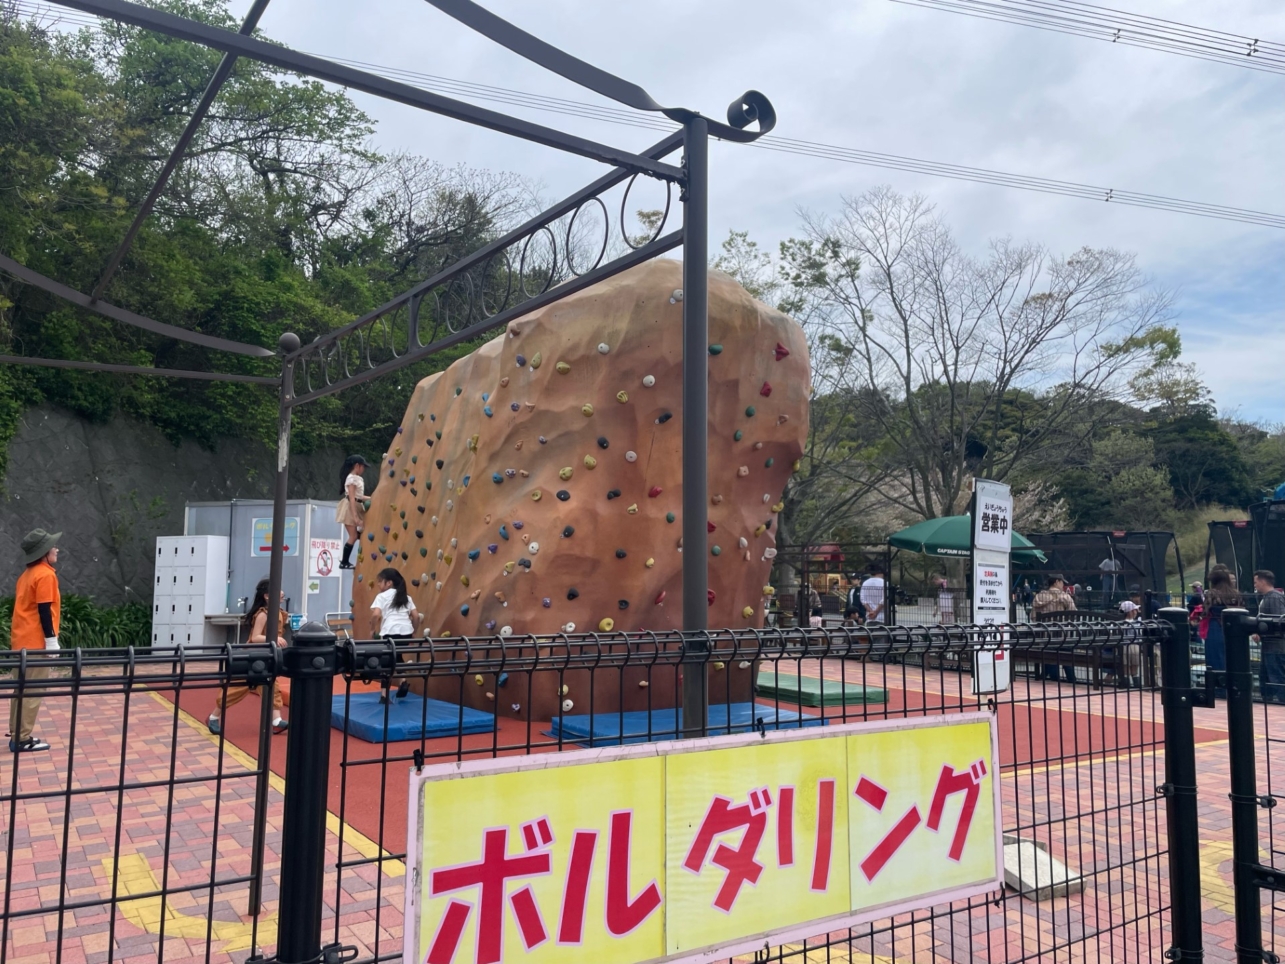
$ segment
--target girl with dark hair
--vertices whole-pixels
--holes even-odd
[[[361,455],[351,455],[345,459],[340,475],[342,500],[337,504],[336,521],[345,527],[346,536],[340,569],[352,569],[351,555],[354,545],[360,537],[364,524],[365,504],[364,471],[368,464],[367,460]]]
[[[249,609],[242,621],[248,632],[246,642],[260,644],[267,642],[268,597],[270,583],[268,578],[262,578],[257,585]],[[227,708],[240,702],[250,693],[251,688],[247,686],[230,686],[206,721],[211,733],[218,735],[222,729],[223,715]],[[288,724],[281,716],[284,701],[275,678],[272,687],[273,714],[272,729],[275,735],[286,731]],[[288,615],[285,610],[285,597],[282,591],[278,619],[277,641],[280,646],[285,644],[284,632]],[[264,698],[260,687],[256,687],[259,697]]]
[[[423,622],[424,615],[416,609],[414,601],[408,594],[404,577],[397,569],[389,567],[382,570],[375,576],[375,588],[377,593],[370,607],[373,619],[372,635],[397,642],[411,640]],[[398,682],[397,697],[403,700],[409,693],[409,680],[404,678]],[[381,695],[381,702],[388,702],[388,693],[386,689]],[[398,653],[398,662],[404,661],[402,655]]]
[[[1225,609],[1243,607],[1243,598],[1236,588],[1233,575],[1227,567],[1218,564],[1209,572],[1208,585],[1203,594],[1203,605],[1204,611],[1202,624],[1205,628],[1205,646],[1206,668],[1210,670],[1226,670],[1225,640],[1221,618]]]

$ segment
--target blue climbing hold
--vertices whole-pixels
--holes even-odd
[[[492,476],[492,481],[497,484],[501,484],[503,482],[504,478],[502,474],[498,472],[494,472]]]
[[[508,531],[507,526],[502,524],[499,528],[499,534],[501,538],[507,541],[510,537]]]

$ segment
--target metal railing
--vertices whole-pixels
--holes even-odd
[[[1150,657],[1174,637],[1166,622],[1147,622],[1127,637],[1117,623],[1013,626],[1001,641],[992,627],[945,626],[707,633],[698,649],[680,632],[435,640],[412,646],[342,641],[315,624],[296,632],[294,645],[161,653],[106,651],[0,655],[0,693],[11,701],[41,697],[35,732],[52,745],[45,753],[15,753],[0,762],[0,808],[5,836],[0,964],[25,959],[37,947],[52,960],[92,951],[94,959],[314,960],[324,956],[370,962],[402,958],[408,770],[419,765],[679,737],[688,733],[679,715],[685,676],[707,679],[710,736],[748,730],[989,711],[998,718],[1003,828],[1011,859],[1010,887],[987,898],[961,901],[759,953],[761,961],[868,960],[1159,960],[1168,943],[1169,889],[1166,820],[1164,737],[1158,688],[1096,687],[1045,678],[1042,670],[1087,649],[1137,645]],[[261,733],[267,717],[253,699],[227,709],[218,736],[204,722],[216,703],[245,683],[267,688],[274,679],[290,681],[288,752]],[[1024,654],[1011,687],[993,696],[973,692],[973,657],[1001,647]],[[359,717],[377,731],[388,725],[401,679],[416,697],[421,734],[393,742],[365,742]],[[1035,876],[1048,857],[1069,868],[1057,885]],[[478,713],[495,714],[491,725],[473,726]],[[378,703],[382,688],[392,687],[394,703]]]

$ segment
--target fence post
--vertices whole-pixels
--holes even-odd
[[[1161,641],[1165,763],[1165,783],[1161,790],[1165,794],[1172,912],[1172,945],[1165,955],[1167,959],[1182,961],[1203,959],[1197,795],[1188,613],[1184,608],[1168,607],[1157,614],[1173,626]]]
[[[1236,922],[1236,961],[1261,964],[1263,957],[1260,893],[1256,876],[1259,859],[1258,801],[1253,723],[1253,681],[1250,656],[1251,627],[1248,611],[1229,607],[1222,615],[1226,654],[1227,701],[1232,817],[1234,902]]]
[[[284,650],[286,673],[291,679],[291,725],[288,732],[282,842],[277,960],[282,964],[302,964],[318,960],[321,953],[322,907],[324,877],[331,701],[338,660],[335,634],[317,622],[309,622],[295,632],[292,645]]]

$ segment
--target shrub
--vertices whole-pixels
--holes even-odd
[[[100,607],[89,597],[65,593],[61,602],[59,639],[63,648],[120,648],[131,646],[142,647],[150,644],[151,615],[148,606],[137,602],[111,607]],[[0,599],[0,647],[8,649],[10,644],[11,620],[14,602],[13,596]]]

